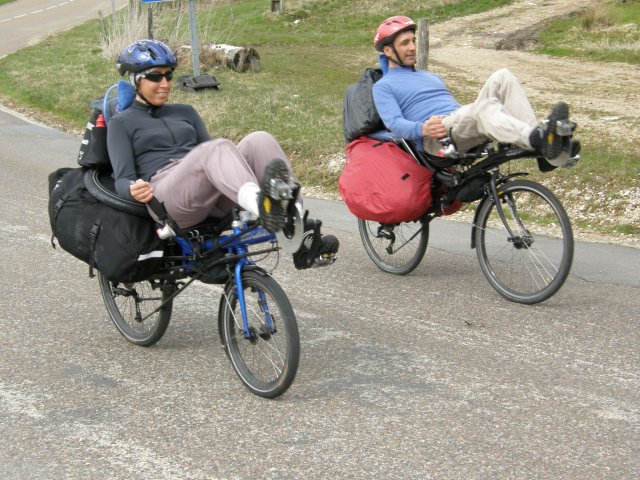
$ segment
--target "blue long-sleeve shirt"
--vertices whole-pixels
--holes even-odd
[[[107,130],[107,144],[111,163],[113,167],[116,190],[118,194],[127,198],[131,198],[129,187],[131,182],[139,178],[147,181],[159,170],[170,163],[174,159],[181,159],[197,145],[212,139],[201,118],[192,106],[180,104],[169,104],[154,109],[135,101],[129,108],[110,119]]]
[[[457,110],[460,106],[442,80],[437,74],[423,70],[416,70],[406,67],[398,67],[389,69],[379,81],[373,85],[373,95],[376,108],[385,125],[395,136],[410,140],[422,150],[422,126],[425,121],[434,115],[443,116]]]

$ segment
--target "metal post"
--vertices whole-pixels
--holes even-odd
[[[417,37],[417,68],[426,70],[428,67],[429,43],[429,26],[428,19],[423,18],[418,20]]]
[[[194,72],[194,76],[182,76],[180,79],[182,89],[187,91],[196,92],[214,89],[219,91],[220,82],[212,76],[205,74],[201,74],[200,70],[199,57],[200,50],[198,38],[197,25],[197,20],[195,6],[195,0],[189,0],[189,13],[191,36],[192,61]]]
[[[194,77],[200,77],[199,52],[199,46],[197,32],[197,25],[195,7],[195,0],[189,0],[189,11],[190,23],[191,35],[192,59],[194,71]]]

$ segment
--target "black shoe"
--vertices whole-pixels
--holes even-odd
[[[577,157],[581,150],[581,144],[579,140],[575,139],[571,139],[570,144],[571,148],[570,149],[570,154],[571,158],[573,158]]]
[[[336,259],[337,253],[339,249],[339,240],[333,235],[321,235],[320,230],[321,222],[316,220],[305,219],[305,231],[303,241],[299,250],[293,254],[294,265],[298,269],[304,269],[312,267],[319,267],[331,265]]]
[[[544,157],[537,157],[537,161],[539,169],[542,173],[547,173],[554,170],[559,167],[567,167],[574,166],[580,159],[579,153],[581,149],[581,144],[579,140],[571,138],[572,139],[567,139],[569,147],[567,148],[567,152],[558,157],[551,163]]]
[[[261,183],[261,190],[258,199],[259,215],[262,226],[271,233],[278,231],[285,225],[287,209],[289,204],[289,200],[293,198],[288,169],[286,163],[280,159],[274,159],[267,167]]]
[[[549,161],[554,160],[570,147],[568,139],[572,134],[575,125],[569,121],[569,106],[564,102],[558,102],[553,108],[544,124],[537,128],[541,137],[540,153]]]

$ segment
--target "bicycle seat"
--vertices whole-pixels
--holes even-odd
[[[489,142],[479,145],[464,153],[456,151],[453,143],[447,138],[442,140],[443,148],[440,155],[434,155],[422,150],[413,142],[407,139],[398,137],[388,130],[382,130],[369,133],[366,136],[382,142],[391,141],[395,143],[408,153],[412,155],[419,163],[435,172],[445,170],[457,164],[472,163],[484,153]]]

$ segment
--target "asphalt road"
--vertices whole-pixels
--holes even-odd
[[[291,299],[301,328],[302,358],[297,379],[285,395],[271,402],[251,395],[236,378],[218,342],[215,317],[221,288],[196,284],[175,301],[173,320],[164,338],[152,348],[129,345],[113,327],[102,304],[96,279],[88,279],[86,266],[59,249],[51,249],[47,209],[47,174],[62,166],[74,166],[79,139],[0,111],[0,255],[0,374],[0,479],[211,479],[215,478],[484,479],[634,479],[640,477],[640,349],[640,254],[636,249],[579,243],[571,276],[557,295],[541,305],[525,306],[506,302],[486,283],[468,243],[470,226],[453,222],[434,222],[427,257],[412,275],[397,278],[378,271],[365,255],[352,218],[340,203],[308,199],[307,205],[341,241],[340,259],[332,268],[296,272],[288,256],[273,273]],[[0,24],[1,36],[9,22]]]
[[[0,6],[0,57],[24,47],[38,43],[51,34],[93,18],[97,18],[99,9],[106,15],[110,14],[112,10],[126,4],[126,0],[17,0]]]
[[[208,479],[213,478],[555,478],[637,478],[639,472],[639,325],[638,251],[602,245],[578,245],[576,269],[560,292],[542,305],[524,306],[503,301],[486,283],[468,246],[468,226],[450,222],[434,223],[427,258],[411,276],[397,277],[379,272],[367,258],[355,230],[355,221],[339,203],[308,199],[307,205],[343,243],[339,260],[332,268],[295,271],[290,258],[283,258],[274,274],[292,300],[301,329],[302,359],[297,379],[286,394],[273,402],[253,396],[237,380],[217,340],[216,320],[219,286],[194,285],[175,301],[173,320],[164,338],[151,349],[128,344],[111,324],[100,298],[96,279],[88,279],[86,266],[61,250],[51,248],[47,212],[47,174],[60,166],[74,166],[79,139],[0,112],[0,189],[3,207],[0,211],[0,292],[0,478]],[[594,260],[622,258],[620,267]],[[620,270],[632,272],[626,281]]]

